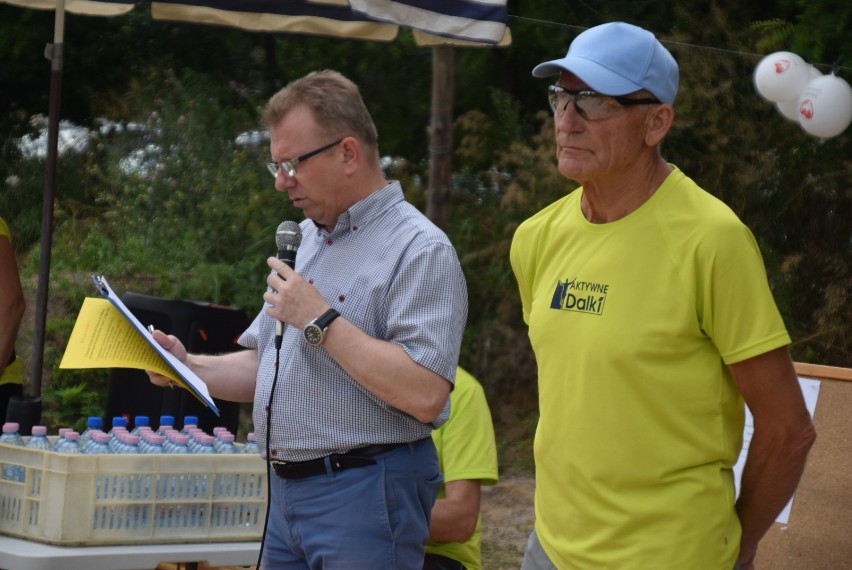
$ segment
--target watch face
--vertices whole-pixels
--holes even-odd
[[[310,323],[305,327],[303,332],[305,340],[310,344],[314,345],[318,345],[322,342],[323,338],[322,329],[314,323]]]

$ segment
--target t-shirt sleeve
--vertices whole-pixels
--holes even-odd
[[[460,369],[456,381],[456,389],[451,396],[452,405],[450,418],[441,429],[441,449],[443,473],[445,482],[461,480],[479,480],[484,485],[495,485],[498,480],[497,454],[492,419],[484,391],[479,383],[471,377],[465,379],[458,377],[467,373]]]
[[[763,260],[757,243],[751,231],[741,223],[733,223],[717,230],[713,240],[707,240],[706,258],[703,264],[705,269],[698,284],[699,316],[702,328],[713,341],[726,364],[732,364],[764,353],[790,343],[790,339],[770,289]]]

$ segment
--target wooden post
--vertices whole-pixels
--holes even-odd
[[[431,122],[429,129],[429,151],[430,155],[429,184],[427,191],[426,216],[439,227],[446,228],[448,216],[448,206],[450,191],[451,159],[452,153],[452,117],[454,86],[454,56],[453,47],[446,45],[432,47],[433,56],[432,69]]]
[[[42,208],[39,273],[37,288],[35,326],[30,380],[28,391],[33,398],[41,395],[46,327],[53,230],[54,205],[57,179],[58,141],[61,106],[61,92],[64,58],[65,0],[57,0],[56,4],[54,30],[54,42],[46,47],[45,55],[51,62],[49,101],[48,139]]]

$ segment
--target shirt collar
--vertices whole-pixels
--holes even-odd
[[[335,228],[328,235],[334,237],[350,231],[354,231],[366,225],[390,207],[405,200],[401,185],[399,181],[390,181],[386,186],[374,192],[351,206],[338,217]],[[326,231],[315,224],[320,233]]]

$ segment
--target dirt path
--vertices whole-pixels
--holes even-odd
[[[483,530],[482,545],[483,570],[519,570],[526,541],[533,526],[534,518],[533,498],[534,492],[534,479],[530,477],[507,477],[502,479],[496,486],[483,488],[481,509]]]

